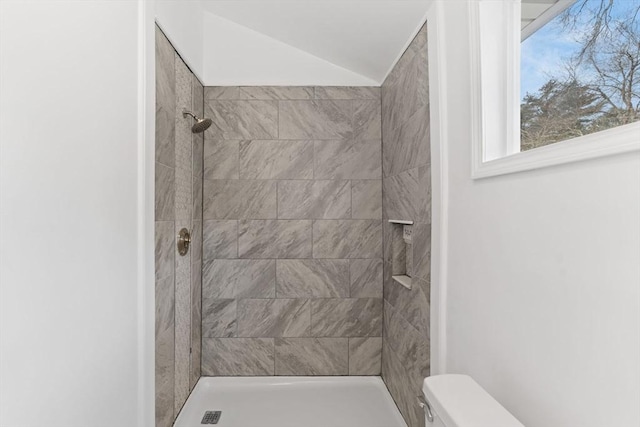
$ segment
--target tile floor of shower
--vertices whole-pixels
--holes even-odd
[[[204,415],[208,411],[221,411],[217,427],[407,427],[381,378],[373,376],[362,377],[352,376],[350,377],[201,377],[175,422],[174,427],[201,427]]]

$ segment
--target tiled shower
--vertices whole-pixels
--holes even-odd
[[[400,411],[410,427],[424,426],[424,413],[416,403],[416,396],[420,394],[423,379],[430,374],[430,280],[431,258],[431,171],[427,47],[427,31],[425,25],[417,35],[382,85],[383,216],[384,220],[384,323],[382,365],[382,376]],[[398,236],[389,220],[412,220],[412,251],[398,251],[397,246],[403,244],[402,236]],[[412,268],[411,289],[407,289],[393,280],[394,266],[406,264],[406,260],[396,258],[409,255]]]
[[[409,427],[424,425],[414,401],[429,370],[430,164],[426,29],[422,29],[381,87],[202,87],[161,32],[157,29],[156,256],[156,425],[170,427],[199,376],[333,375],[381,375]],[[412,251],[398,251],[401,244],[388,219],[412,221]],[[204,137],[190,133],[191,122],[181,117],[183,107],[214,120]],[[188,258],[177,255],[174,237],[183,226],[192,231],[192,245]],[[412,264],[411,290],[392,280],[396,263]]]
[[[156,334],[155,356],[156,364],[156,426],[171,426],[174,420],[200,376],[202,243],[202,196],[203,140],[202,134],[192,134],[191,124],[182,117],[183,108],[201,114],[203,87],[173,48],[162,32],[156,29],[156,117],[155,212]],[[179,256],[176,247],[176,237],[183,227],[191,232],[191,250],[184,256]]]

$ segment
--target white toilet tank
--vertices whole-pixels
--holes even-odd
[[[426,427],[525,427],[470,377],[466,375],[438,375],[425,378],[423,385],[423,393],[428,405],[425,409]],[[431,422],[427,413],[429,410],[433,417]]]

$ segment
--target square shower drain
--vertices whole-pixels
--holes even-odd
[[[206,411],[202,419],[201,424],[217,424],[219,421],[221,417],[221,411]]]

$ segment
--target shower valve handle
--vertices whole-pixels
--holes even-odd
[[[177,247],[179,255],[184,256],[188,253],[189,248],[191,241],[191,237],[189,232],[186,228],[182,228],[178,234]]]

